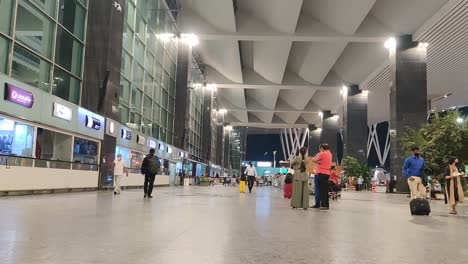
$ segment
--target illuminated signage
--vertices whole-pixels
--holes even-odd
[[[112,135],[113,134],[115,129],[115,125],[113,121],[110,121],[109,127],[109,131]]]
[[[156,147],[156,141],[155,141],[151,139],[150,138],[148,144],[150,148],[155,149]]]
[[[5,84],[5,90],[4,99],[13,103],[23,106],[27,108],[32,108],[32,107],[34,103],[34,97],[32,93],[28,91],[15,86],[10,84]]]
[[[259,162],[261,161],[257,162],[257,167],[272,167],[272,162]]]
[[[130,131],[123,129],[121,129],[121,138],[128,140],[131,140],[132,136],[132,133]]]
[[[160,151],[164,151],[164,145],[160,143],[159,145],[159,149]]]
[[[146,138],[140,135],[137,135],[137,143],[141,145],[145,145],[146,141]]]
[[[91,128],[97,130],[99,130],[101,127],[101,121],[98,119],[90,115],[86,115],[86,127]]]
[[[72,109],[56,102],[53,102],[53,111],[52,115],[59,118],[69,121],[72,119]]]
[[[184,152],[179,152],[179,158],[184,158]]]
[[[167,149],[167,153],[171,154],[172,152],[172,148],[168,146]]]

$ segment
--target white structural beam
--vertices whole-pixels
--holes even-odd
[[[283,134],[283,130],[281,130],[280,137],[281,144],[283,153],[283,160],[287,160],[287,158],[286,154],[284,141]]]
[[[337,90],[337,91],[343,87],[341,86],[330,86],[308,85],[298,85],[278,84],[274,85],[270,84],[252,84],[232,83],[215,83],[217,84],[217,88],[222,89],[273,89],[294,90],[298,90],[296,89],[303,90],[311,89],[320,90]]]
[[[229,122],[229,125],[233,126],[244,127],[251,127],[260,128],[273,129],[294,128],[305,128],[309,125],[305,124],[298,124],[278,123],[259,123],[251,122],[253,123],[243,122]]]
[[[304,114],[302,113],[311,114],[319,114],[319,111],[311,111],[292,109],[279,109],[281,110],[258,108],[241,108],[225,107],[224,110],[225,108],[228,112],[231,111],[237,112],[240,111],[254,112],[265,113],[297,113]]]
[[[208,33],[198,32],[197,35],[200,40],[224,40],[247,41],[283,41],[285,40],[297,42],[383,42],[388,39],[389,35],[371,35],[355,34],[351,35],[331,33],[320,33],[314,34],[294,33],[290,34],[269,32],[246,32],[224,33]]]

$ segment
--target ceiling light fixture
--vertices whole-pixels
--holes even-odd
[[[228,113],[227,112],[227,109],[219,109],[219,113],[224,114]]]
[[[207,84],[206,86],[207,90],[215,92],[217,91],[217,85],[215,84]]]
[[[319,112],[318,114],[322,119],[324,114],[323,112]]]
[[[456,119],[456,122],[461,124],[461,122],[462,124],[464,120],[462,119],[464,118],[459,117]]]
[[[385,48],[390,49],[395,49],[397,44],[396,41],[397,40],[393,37],[389,38],[388,40],[386,40],[384,44]]]
[[[364,95],[368,95],[369,94],[369,90],[362,90],[362,92]]]
[[[348,93],[348,87],[345,85],[343,85],[342,89],[341,94],[346,96]]]
[[[195,46],[197,46],[199,44],[199,40],[197,36],[195,34],[191,33],[183,33],[179,36],[181,36],[180,40],[185,43],[192,47]]]
[[[419,42],[418,45],[419,48],[426,48],[430,45],[426,42]]]
[[[156,37],[163,41],[167,41],[175,37],[175,34],[168,32],[164,33],[162,33],[156,34]]]

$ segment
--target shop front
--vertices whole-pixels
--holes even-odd
[[[126,164],[129,169],[129,176],[124,178],[121,186],[138,187],[143,186],[144,181],[144,177],[141,173],[141,165],[144,158],[149,152],[150,149],[155,149],[155,154],[160,160],[161,167],[155,181],[155,186],[162,186],[175,185],[177,178],[177,167],[182,168],[182,158],[177,156],[178,150],[171,146],[153,138],[147,137],[140,133],[119,124],[119,132],[117,136],[117,145],[115,155],[122,154],[123,158],[126,162]],[[108,180],[108,186],[112,186],[113,182],[112,175],[109,175]]]
[[[97,188],[99,171],[99,158],[101,141],[104,135],[104,118],[98,115],[59,98],[1,75],[0,80],[0,93],[5,95],[0,101],[0,192],[15,192],[52,190],[56,189]]]

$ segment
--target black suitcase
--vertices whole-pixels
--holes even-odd
[[[428,200],[426,199],[421,198],[418,198],[411,200],[410,205],[411,215],[429,215],[431,211],[430,205]]]

